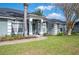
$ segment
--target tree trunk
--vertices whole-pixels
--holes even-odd
[[[71,27],[68,31],[68,35],[71,35],[72,31]]]
[[[27,7],[28,7],[27,3],[24,3],[24,36],[27,36]]]

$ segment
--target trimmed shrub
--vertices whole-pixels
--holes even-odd
[[[22,35],[7,35],[0,37],[0,41],[8,41],[15,40],[26,39],[31,38],[35,38],[37,37],[29,36],[25,37]]]
[[[9,35],[4,35],[6,36],[1,37],[1,41],[4,41],[15,40],[13,36]]]
[[[22,35],[13,35],[14,39],[16,40],[17,39],[21,39],[26,38]]]
[[[48,33],[45,33],[42,35],[47,36],[48,36]]]
[[[79,35],[79,32],[72,32],[72,35]]]
[[[63,36],[65,34],[62,32],[60,33],[58,33],[57,36]]]

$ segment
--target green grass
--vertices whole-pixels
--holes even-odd
[[[74,54],[72,55],[77,54],[79,54],[79,36],[77,35],[78,36],[72,35],[74,36],[48,36],[48,39],[46,40],[36,41],[24,43],[19,44],[11,45],[0,46],[0,53],[1,55],[8,54],[9,55],[20,54],[18,55],[23,54],[34,55],[38,54],[39,56],[39,54],[44,55],[48,55],[46,54],[53,55],[51,54],[58,55],[62,54],[61,55],[63,54],[66,55]]]

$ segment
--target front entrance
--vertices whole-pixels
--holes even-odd
[[[32,28],[33,34],[36,35],[40,35],[41,25],[41,20],[37,20],[33,19]]]

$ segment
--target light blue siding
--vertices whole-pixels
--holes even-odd
[[[8,34],[7,33],[7,20],[3,19],[0,19],[0,36]]]

